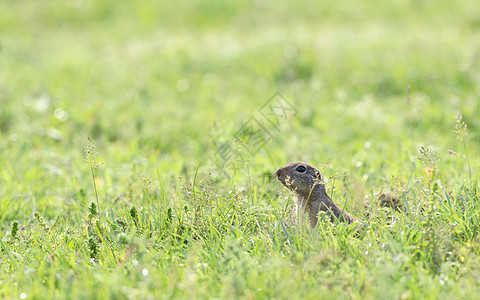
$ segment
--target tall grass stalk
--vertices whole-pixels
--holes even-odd
[[[97,205],[97,209],[100,215],[101,210],[100,207],[97,187],[96,185],[96,181],[94,169],[98,168],[99,167],[105,163],[103,162],[97,163],[97,158],[99,154],[98,152],[95,152],[95,142],[92,137],[88,137],[89,145],[88,143],[87,148],[85,148],[81,149],[85,152],[86,157],[84,160],[89,167],[90,169],[93,183],[95,194]]]

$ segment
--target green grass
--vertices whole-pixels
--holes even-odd
[[[472,298],[480,293],[480,240],[479,167],[480,125],[480,18],[477,1],[389,1],[319,3],[284,1],[194,1],[163,3],[156,1],[4,1],[0,2],[0,295],[1,299],[92,298],[138,299],[165,298],[258,298],[262,299],[333,298],[400,299],[435,298]],[[362,238],[354,238],[354,228],[322,222],[314,230],[300,230],[294,225],[294,197],[273,177],[274,170],[292,160],[306,160],[320,168],[328,180],[327,189],[335,201],[369,226]],[[298,112],[271,134],[272,138],[251,156],[232,140],[236,132],[278,91]],[[222,143],[233,146],[248,162],[235,172],[229,163],[214,158]],[[401,198],[403,212],[380,206],[377,197],[387,191]],[[455,115],[463,116],[457,125]]]

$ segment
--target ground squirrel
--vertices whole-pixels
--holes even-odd
[[[298,210],[307,214],[312,228],[316,226],[318,219],[318,214],[320,210],[325,212],[330,215],[332,221],[338,220],[343,222],[352,223],[357,220],[340,207],[327,195],[322,175],[317,168],[309,164],[302,162],[292,162],[276,170],[277,179],[289,189],[295,192],[297,200]]]

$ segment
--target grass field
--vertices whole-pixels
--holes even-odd
[[[480,140],[480,14],[477,1],[366,1],[306,2],[258,0],[252,1],[118,1],[106,0],[60,1],[0,1],[0,299],[200,299],[324,299],[345,298],[368,299],[471,299],[480,293],[480,217],[478,159]],[[278,167],[295,160],[307,161],[319,167],[327,179],[327,190],[334,200],[368,225],[363,237],[357,239],[348,225],[322,222],[312,231],[295,225],[294,197],[272,176]],[[291,106],[289,115],[252,136],[243,129],[280,98]],[[387,192],[399,198],[400,210],[380,206],[379,194]],[[231,155],[241,158],[233,165]]]

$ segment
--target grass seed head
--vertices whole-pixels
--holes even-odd
[[[462,113],[457,113],[454,118],[455,118],[456,122],[454,133],[456,134],[457,138],[461,140],[465,140],[465,139],[468,135],[469,134],[467,125],[463,119],[463,116],[460,114]]]

